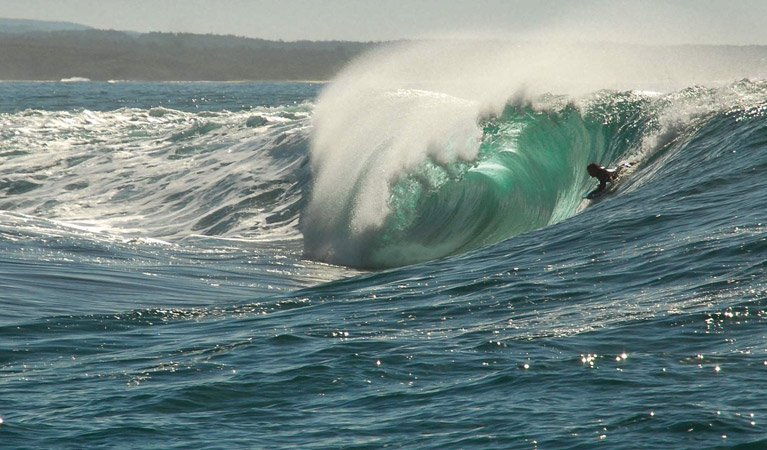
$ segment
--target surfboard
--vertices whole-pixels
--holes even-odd
[[[584,199],[588,199],[592,200],[601,197],[609,188],[600,192],[592,191],[585,194],[583,196]]]
[[[616,178],[612,181],[608,183],[607,187],[603,190],[599,192],[593,190],[585,194],[584,194],[583,198],[593,200],[597,199],[603,196],[616,190],[618,185],[620,184],[620,180]]]

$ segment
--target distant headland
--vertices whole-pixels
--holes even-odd
[[[263,80],[282,81],[329,80],[348,62],[361,53],[379,44],[372,42],[326,41],[305,41],[287,42],[229,36],[173,33],[139,33],[109,30],[99,30],[71,23],[7,19],[0,19],[0,80],[30,80],[34,81],[67,79],[161,81],[236,81]]]

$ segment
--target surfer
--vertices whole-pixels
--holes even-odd
[[[596,196],[605,190],[608,182],[613,183],[617,178],[622,167],[615,169],[607,169],[595,163],[590,163],[587,167],[587,171],[591,177],[597,178],[600,183],[598,187],[587,195],[587,198],[591,198]]]

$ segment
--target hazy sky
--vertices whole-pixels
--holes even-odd
[[[426,37],[465,36],[545,39],[550,38],[646,43],[767,44],[767,0],[456,0],[0,0],[0,17],[74,22],[101,28],[146,32],[157,31],[227,34],[270,39],[297,40],[383,40]]]

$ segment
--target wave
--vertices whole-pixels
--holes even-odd
[[[592,161],[609,166],[628,163],[632,166],[615,196],[630,191],[653,179],[669,153],[715,115],[764,101],[764,84],[745,81],[718,88],[692,87],[665,95],[654,91],[601,89],[589,94],[536,94],[516,89],[531,72],[513,75],[502,71],[506,93],[495,84],[484,90],[476,86],[488,80],[475,72],[494,67],[495,61],[482,65],[487,56],[469,57],[471,71],[453,54],[446,64],[431,67],[434,61],[421,52],[426,61],[421,64],[410,53],[376,56],[351,68],[322,93],[315,110],[311,152],[313,181],[311,196],[300,220],[306,254],[311,258],[354,267],[375,269],[408,265],[469,250],[565,220],[591,204],[582,197],[595,185],[584,169]],[[430,82],[424,82],[423,74],[438,73]],[[460,78],[466,69],[471,76]]]
[[[629,92],[598,96],[584,109],[560,98],[541,99],[537,104],[509,104],[500,114],[481,117],[473,122],[479,131],[475,151],[466,157],[459,154],[475,137],[466,129],[456,134],[449,122],[445,141],[417,143],[427,153],[417,164],[409,161],[410,153],[381,145],[367,157],[336,161],[346,167],[320,168],[321,173],[331,178],[315,180],[315,193],[303,224],[306,250],[312,257],[357,267],[379,268],[411,264],[465,251],[564,220],[577,212],[584,204],[583,195],[591,185],[584,168],[593,160],[609,166],[632,159],[652,123],[647,111],[649,102],[643,95]],[[422,98],[425,93],[398,93]],[[607,123],[606,108],[613,123]],[[447,152],[431,154],[436,148]]]

